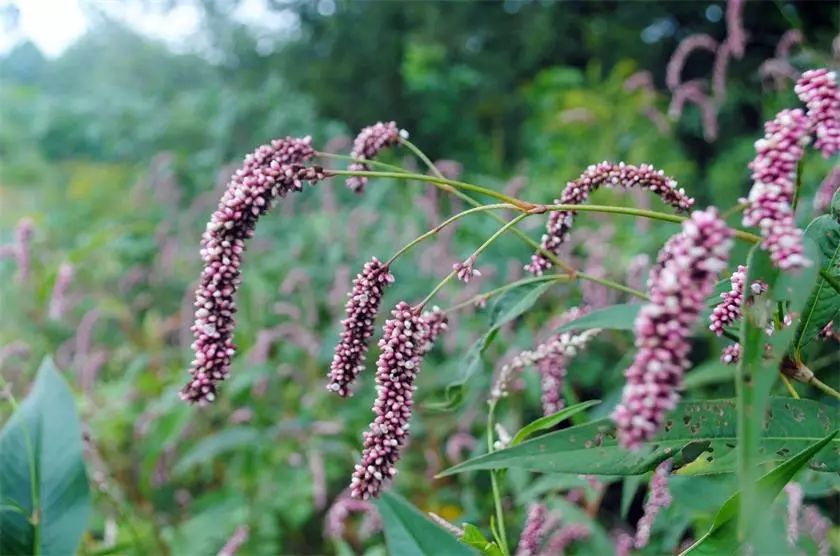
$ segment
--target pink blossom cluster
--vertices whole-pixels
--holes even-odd
[[[345,306],[345,317],[341,322],[342,330],[330,368],[328,389],[343,397],[351,395],[350,387],[364,367],[364,360],[374,329],[375,320],[379,310],[384,289],[395,280],[388,267],[374,257],[364,265],[354,281]]]
[[[546,544],[546,549],[544,554],[555,556],[563,556],[571,543],[589,538],[591,535],[591,531],[589,527],[581,523],[570,523],[559,528],[559,530],[551,536]]]
[[[400,301],[392,312],[393,318],[385,322],[379,346],[381,351],[377,364],[377,398],[373,407],[375,417],[364,437],[364,447],[360,464],[356,464],[350,487],[352,497],[359,499],[367,499],[378,495],[384,482],[390,480],[397,472],[395,465],[408,438],[410,417],[412,412],[414,383],[426,350],[429,327],[420,316],[415,313],[407,302]]]
[[[710,324],[709,329],[719,336],[723,334],[725,326],[731,325],[741,317],[742,306],[744,302],[744,285],[747,270],[745,266],[739,265],[737,269],[730,277],[730,290],[721,294],[722,301],[714,309],[710,317]],[[752,294],[759,295],[767,290],[767,284],[757,279],[750,287]]]
[[[74,268],[71,264],[65,262],[60,265],[57,274],[51,295],[48,310],[48,317],[52,320],[60,320],[64,315],[67,309],[67,293],[75,273]]]
[[[814,209],[818,212],[825,212],[829,210],[833,197],[840,187],[840,164],[836,164],[833,168],[823,180],[818,189],[814,199]]]
[[[434,306],[431,310],[422,312],[421,319],[429,329],[425,339],[425,344],[423,348],[424,353],[430,351],[438,337],[448,329],[448,315],[438,307]]]
[[[791,269],[806,266],[810,262],[805,258],[801,231],[796,227],[792,206],[792,202],[795,191],[796,169],[808,140],[808,120],[800,109],[781,111],[775,119],[765,124],[765,137],[755,142],[756,155],[749,166],[752,172],[753,185],[746,200],[747,207],[742,220],[745,226],[759,226],[763,240],[761,244],[764,249],[768,250],[772,261],[780,269]]]
[[[638,522],[634,542],[635,548],[640,549],[644,548],[649,542],[652,527],[659,512],[663,509],[668,507],[672,502],[672,497],[669,490],[668,481],[672,465],[670,460],[665,460],[657,466],[650,481],[647,501],[645,502],[643,515]]]
[[[354,141],[351,156],[356,159],[363,160],[372,160],[384,149],[398,144],[401,137],[407,134],[398,128],[395,122],[391,121],[386,123],[380,122],[362,129]],[[366,176],[349,176],[346,181],[348,188],[357,193],[362,193],[368,180]],[[363,162],[354,162],[349,165],[349,171],[370,171],[369,165]]]
[[[835,73],[826,69],[816,69],[807,71],[802,75],[795,87],[795,91],[807,108],[808,125],[815,138],[814,146],[821,151],[824,157],[828,158],[840,151],[840,91]]]
[[[547,507],[539,503],[534,503],[529,507],[528,514],[525,525],[519,539],[515,555],[518,556],[536,556],[540,553],[540,549],[547,532]]]
[[[364,515],[364,520],[359,532],[363,540],[382,528],[381,519],[375,506],[368,501],[355,499],[347,495],[345,490],[334,502],[326,513],[324,531],[327,536],[333,539],[342,539],[348,519],[352,513],[360,513]]]
[[[725,347],[721,355],[720,360],[722,363],[729,364],[736,364],[740,360],[741,354],[741,346],[738,342]]]
[[[584,173],[576,180],[568,182],[560,198],[554,201],[559,204],[583,204],[592,192],[602,186],[620,186],[625,188],[638,187],[647,189],[657,195],[666,203],[681,211],[688,211],[695,201],[686,195],[684,189],[678,188],[675,180],[664,175],[662,171],[646,164],[636,166],[623,163],[605,162],[588,167]],[[575,211],[554,211],[549,215],[546,233],[542,236],[541,249],[532,256],[531,263],[524,268],[537,276],[553,265],[544,252],[557,254],[561,245],[565,242],[573,224]]]
[[[710,208],[704,211],[696,211],[683,223],[682,232],[672,237],[660,251],[657,263],[649,277],[650,301],[641,308],[634,325],[638,350],[634,362],[625,373],[626,381],[621,402],[611,415],[617,426],[619,441],[626,448],[635,449],[655,434],[661,425],[667,412],[673,409],[680,397],[679,392],[684,371],[689,367],[688,355],[690,348],[689,336],[705,304],[705,299],[713,289],[716,274],[724,268],[732,245],[733,232],[718,215],[716,209]]]
[[[217,384],[228,376],[231,358],[236,351],[233,342],[234,316],[236,309],[234,297],[240,282],[241,257],[245,249],[245,241],[253,235],[257,220],[276,200],[292,191],[300,191],[304,180],[315,182],[325,176],[319,167],[305,167],[301,165],[314,155],[309,136],[303,139],[287,137],[259,147],[245,158],[244,164],[232,177],[203,235],[200,254],[205,265],[195,295],[195,320],[191,329],[195,340],[192,346],[195,354],[190,371],[192,377],[181,393],[181,398],[190,402],[204,404],[215,400]]]
[[[475,260],[475,256],[471,256],[461,263],[460,261],[453,264],[453,272],[455,272],[457,279],[465,283],[469,283],[472,278],[481,276],[481,272],[474,268]]]
[[[804,498],[804,493],[800,484],[795,482],[790,482],[784,486],[784,491],[787,496],[787,539],[788,543],[791,547],[795,547],[799,538],[799,518]]]

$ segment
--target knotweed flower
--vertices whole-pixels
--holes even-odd
[[[457,262],[453,264],[453,270],[456,274],[456,277],[461,281],[468,284],[472,278],[481,276],[481,272],[474,268],[475,260],[475,256],[471,256],[462,262]]]
[[[739,361],[741,354],[741,345],[737,343],[728,346],[724,349],[719,360],[723,363],[728,364],[735,364]]]
[[[740,264],[736,271],[731,275],[730,280],[731,287],[729,291],[721,294],[722,301],[714,309],[710,317],[710,324],[709,329],[719,336],[723,334],[725,326],[731,325],[741,317],[742,306],[744,302],[744,283],[746,276],[746,267]],[[753,283],[750,288],[754,295],[758,295],[767,290],[767,284],[759,280]]]
[[[235,556],[248,540],[250,531],[248,526],[242,525],[237,528],[218,553],[218,556]]]
[[[573,523],[561,527],[548,541],[545,553],[551,555],[562,556],[567,548],[572,542],[586,539],[591,536],[591,531],[589,527],[581,523]]]
[[[838,163],[824,179],[819,187],[814,199],[814,209],[818,212],[824,212],[828,211],[833,197],[840,187],[840,165]]]
[[[415,314],[409,304],[403,301],[398,303],[392,312],[393,318],[385,322],[379,346],[381,351],[377,364],[377,398],[373,407],[375,417],[364,437],[364,448],[360,464],[356,464],[350,487],[353,498],[364,499],[378,496],[384,482],[390,480],[396,473],[395,465],[400,457],[402,448],[408,438],[410,417],[412,412],[414,384],[426,347],[429,327],[420,316]]]
[[[666,460],[659,464],[655,470],[649,486],[648,498],[644,506],[644,512],[637,525],[637,529],[634,541],[635,548],[640,549],[644,548],[649,542],[652,527],[658,514],[661,510],[670,506],[672,499],[668,485],[668,479],[671,469],[671,460]]]
[[[682,83],[681,78],[682,71],[689,56],[696,50],[706,50],[714,54],[718,47],[718,43],[714,38],[707,34],[694,34],[685,38],[680,42],[669,60],[666,70],[666,84],[669,89],[673,91]]]
[[[305,167],[301,165],[314,155],[309,136],[302,139],[287,137],[259,147],[245,158],[244,164],[232,177],[203,234],[200,253],[205,265],[195,295],[195,321],[191,329],[195,340],[192,346],[196,354],[190,370],[192,378],[181,392],[181,398],[188,402],[205,404],[215,399],[217,385],[228,376],[231,359],[236,350],[233,343],[234,317],[236,310],[234,297],[240,282],[240,268],[246,240],[253,236],[256,222],[276,201],[291,192],[302,190],[304,180],[314,182],[325,177],[320,167]]]
[[[829,158],[840,150],[840,90],[838,86],[835,73],[826,69],[817,69],[804,72],[795,87],[795,91],[807,108],[807,117],[810,130],[815,136],[814,146],[821,151],[825,158]]]
[[[428,328],[428,332],[423,353],[430,351],[438,337],[448,329],[448,315],[435,305],[430,311],[426,311],[420,316]]]
[[[20,283],[24,283],[28,278],[31,270],[30,249],[30,245],[34,230],[34,223],[28,218],[23,218],[18,223],[16,227],[15,234],[14,253],[18,269],[17,278]]]
[[[714,141],[718,135],[718,129],[717,108],[714,101],[708,96],[705,86],[701,80],[690,80],[679,85],[674,91],[668,111],[670,117],[675,119],[681,116],[686,103],[690,102],[696,104],[700,110],[703,129],[704,139],[708,142]]]
[[[731,48],[733,57],[740,59],[744,56],[747,34],[743,26],[743,0],[728,0],[726,11],[727,37],[727,42]]]
[[[559,199],[554,201],[559,204],[583,204],[591,193],[602,186],[620,186],[626,189],[636,186],[647,189],[659,196],[666,203],[681,211],[688,211],[695,201],[688,197],[683,189],[678,189],[676,181],[647,164],[637,166],[620,163],[603,162],[596,165],[591,165],[578,179],[568,183]],[[553,265],[543,252],[556,254],[562,244],[566,241],[573,224],[575,211],[554,211],[549,215],[546,234],[542,237],[541,250],[533,255],[531,263],[524,268],[537,276]]]
[[[538,503],[534,503],[529,507],[527,519],[517,545],[516,556],[537,556],[540,552],[540,548],[547,532],[547,510],[545,506]]]
[[[73,278],[74,272],[73,266],[68,263],[62,263],[59,267],[49,302],[48,315],[49,319],[54,320],[58,320],[62,318],[67,308],[67,291]]]
[[[792,482],[785,485],[784,490],[787,496],[787,538],[788,544],[792,547],[796,546],[799,536],[799,522],[804,496],[802,488],[798,483]]]
[[[407,133],[397,127],[396,123],[392,121],[386,123],[378,122],[374,125],[363,128],[354,140],[351,157],[362,160],[373,160],[381,150],[398,144],[401,137],[406,137]],[[362,193],[368,177],[360,176],[349,176],[346,181],[348,188],[357,193]],[[370,171],[369,165],[363,162],[352,162],[348,169],[352,171]]]
[[[759,226],[763,240],[760,246],[769,251],[771,259],[778,268],[785,269],[799,268],[809,264],[805,257],[801,231],[795,225],[792,202],[795,191],[795,179],[797,164],[802,157],[808,140],[808,121],[801,110],[782,110],[775,119],[766,123],[764,138],[756,142],[756,156],[749,166],[752,171],[753,184],[746,202],[747,206],[742,220],[745,226]]]
[[[374,329],[374,323],[379,310],[384,290],[394,279],[388,268],[374,256],[365,266],[355,279],[345,307],[346,316],[342,323],[342,330],[339,342],[336,347],[330,369],[328,389],[344,397],[351,395],[350,386],[364,368],[364,360]]]
[[[828,534],[831,529],[832,525],[831,521],[824,517],[814,505],[805,505],[803,512],[803,521],[807,531],[817,545],[817,556],[829,556],[831,552],[831,544],[828,538]]]
[[[672,237],[660,251],[656,267],[650,273],[649,284],[651,301],[642,307],[635,321],[636,345],[638,349],[635,360],[625,373],[627,381],[624,387],[622,401],[611,415],[617,426],[619,441],[625,448],[636,449],[644,441],[651,438],[661,426],[667,412],[674,408],[678,400],[683,374],[689,365],[688,356],[690,349],[689,336],[705,304],[705,299],[713,289],[716,274],[724,268],[732,245],[732,233],[713,207],[703,211],[696,211],[683,224],[682,232]]]
[[[458,432],[447,439],[445,449],[445,453],[450,463],[455,464],[463,460],[462,453],[465,451],[469,452],[475,447],[477,442],[474,436],[466,432]]]
[[[351,513],[360,513],[364,515],[368,523],[360,529],[360,536],[365,538],[382,527],[381,519],[375,506],[367,501],[355,499],[347,495],[345,490],[335,501],[327,512],[325,519],[324,532],[331,539],[340,539],[344,536],[344,532],[347,521]]]

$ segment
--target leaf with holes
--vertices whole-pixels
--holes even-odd
[[[553,414],[539,418],[520,429],[514,436],[511,442],[511,446],[517,445],[536,433],[553,427],[563,421],[589,408],[599,404],[601,400],[588,400],[563,409]]]
[[[65,381],[59,374],[51,360],[47,358],[41,364],[32,390],[0,432],[0,554],[74,554],[85,529],[90,511],[90,497],[83,457],[82,432],[73,397]]]
[[[617,445],[614,424],[607,418],[549,433],[515,446],[470,459],[442,472],[440,477],[476,470],[517,468],[546,473],[578,473],[594,475],[634,475],[647,472],[667,457],[674,457],[678,468],[683,467],[689,470],[685,474],[702,475],[735,471],[736,425],[736,405],[733,399],[682,403],[667,418],[665,427],[656,438],[645,443],[638,452],[629,452]],[[773,398],[763,421],[764,434],[757,463],[782,461],[820,439],[840,425],[837,413],[832,409],[814,401],[785,398]],[[840,441],[834,441],[812,459],[811,468],[820,471],[840,471]]]
[[[744,491],[739,491],[730,497],[719,510],[708,532],[681,554],[694,556],[709,555],[734,554],[740,546],[735,524],[741,504],[740,500]],[[837,435],[836,429],[824,438],[801,451],[759,479],[751,491],[755,493],[756,500],[754,506],[759,514],[767,513],[774,499],[784,487],[809,460],[824,449]]]

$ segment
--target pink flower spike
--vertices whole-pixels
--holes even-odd
[[[567,184],[560,198],[554,203],[578,205],[584,203],[592,192],[603,186],[611,187],[618,186],[628,189],[636,186],[650,191],[657,195],[666,203],[680,211],[689,211],[695,200],[686,195],[685,191],[677,187],[676,181],[648,164],[637,166],[622,163],[603,162],[596,165],[591,165],[578,179]],[[542,237],[541,250],[532,255],[531,263],[524,268],[535,275],[540,275],[553,265],[545,253],[557,254],[561,245],[566,241],[572,227],[575,211],[552,211],[548,218],[546,233]]]
[[[804,153],[804,147],[808,141],[808,122],[802,110],[782,110],[775,119],[765,124],[766,135],[755,143],[756,156],[749,166],[752,172],[753,185],[745,202],[747,206],[743,216],[743,225],[759,227],[763,239],[761,246],[769,252],[772,261],[779,268],[785,270],[804,267],[811,263],[805,258],[801,231],[796,227],[792,206],[795,190],[796,168]]]
[[[253,236],[257,221],[276,201],[291,192],[302,190],[304,180],[314,182],[324,178],[323,170],[318,167],[305,167],[301,164],[314,156],[309,136],[302,139],[287,137],[259,147],[245,158],[244,164],[232,177],[203,234],[200,254],[205,265],[195,295],[195,320],[191,330],[195,339],[192,345],[195,355],[190,371],[191,378],[180,394],[183,400],[203,405],[215,400],[217,384],[227,378],[232,357],[235,352],[233,337],[236,308],[234,296],[239,286],[241,262],[246,240]]]
[[[538,503],[534,503],[529,508],[526,523],[520,536],[515,555],[518,556],[537,556],[540,552],[540,548],[547,532],[547,510],[545,506]]]
[[[328,389],[343,397],[351,396],[350,387],[364,368],[364,360],[374,329],[375,320],[378,313],[384,290],[395,278],[381,262],[374,256],[365,266],[355,279],[345,307],[346,315],[342,323],[342,330],[339,342],[336,347],[330,369]]]
[[[611,416],[617,425],[619,442],[624,448],[636,449],[656,434],[668,412],[674,408],[679,399],[683,373],[689,367],[690,335],[705,305],[705,298],[712,292],[716,276],[725,266],[732,244],[733,232],[718,215],[716,209],[710,208],[704,211],[695,211],[683,224],[682,232],[672,237],[660,251],[656,267],[652,269],[649,280],[651,300],[641,308],[634,325],[638,350],[634,362],[625,372],[626,381],[621,402]]]
[[[808,70],[802,75],[795,87],[795,91],[807,108],[807,116],[809,129],[815,137],[815,147],[822,153],[825,158],[829,158],[840,150],[840,89],[837,83],[836,73],[825,69]]]
[[[372,160],[384,149],[398,144],[401,137],[407,137],[407,132],[398,128],[394,121],[385,123],[379,122],[373,125],[363,128],[354,140],[351,157],[362,160]],[[356,193],[362,193],[368,180],[365,176],[349,176],[346,181],[346,186]],[[352,171],[370,171],[369,165],[363,162],[352,162],[348,169]]]
[[[365,499],[378,496],[384,483],[396,476],[396,465],[409,434],[409,422],[412,414],[414,382],[419,371],[428,339],[429,327],[420,316],[416,315],[408,303],[400,301],[392,312],[393,318],[385,322],[379,346],[381,351],[377,364],[377,398],[373,407],[374,419],[364,437],[364,447],[360,464],[356,464],[350,487],[352,497],[359,499]]]
[[[658,514],[661,510],[670,506],[672,499],[668,486],[668,480],[671,470],[671,460],[666,460],[659,464],[655,470],[649,486],[648,498],[644,506],[644,512],[637,525],[637,529],[634,544],[635,548],[640,549],[644,548],[649,542],[652,527]]]

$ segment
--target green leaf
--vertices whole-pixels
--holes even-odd
[[[511,446],[517,445],[531,436],[536,433],[553,427],[559,423],[589,408],[599,404],[601,400],[589,400],[563,409],[553,414],[539,418],[523,427],[516,433],[511,442]]]
[[[644,476],[642,475],[632,475],[624,478],[622,486],[622,492],[620,504],[620,514],[623,519],[626,519],[631,505],[642,483]]]
[[[761,427],[771,390],[778,379],[780,364],[794,338],[798,320],[807,301],[806,292],[812,292],[817,276],[817,265],[790,272],[782,273],[773,266],[767,253],[756,246],[749,253],[745,284],[751,284],[760,278],[769,286],[766,294],[758,296],[751,295],[745,299],[740,334],[742,353],[736,375],[738,451],[738,479],[744,491],[740,513],[742,519],[739,528],[742,532],[750,528],[750,521],[754,514],[753,504],[755,497],[751,490],[755,486],[757,465],[761,456],[760,452],[762,432]],[[793,317],[794,321],[790,326],[775,330],[771,337],[766,334],[765,329],[778,315],[780,305],[786,305],[785,312]],[[813,261],[820,259],[816,245],[808,237],[804,238],[806,256]]]
[[[489,541],[477,527],[466,522],[463,527],[464,533],[461,542],[476,549],[489,556],[503,556],[502,551],[495,542]]]
[[[73,397],[65,381],[57,371],[51,359],[45,358],[41,364],[32,390],[8,421],[0,434],[0,504],[18,509],[0,512],[0,554],[74,554],[86,527],[91,508],[89,489],[83,458],[82,432]]]
[[[741,545],[737,537],[736,522],[735,518],[738,514],[743,491],[739,491],[730,497],[719,510],[708,532],[680,555],[683,556],[691,554],[692,556],[734,554]],[[818,453],[836,437],[838,430],[834,430],[828,436],[808,447],[760,478],[752,490],[756,497],[754,507],[758,512],[766,513],[781,490],[810,459]]]
[[[385,491],[376,502],[376,506],[382,518],[386,542],[389,554],[405,556],[431,556],[444,554],[454,556],[475,554],[472,550],[460,543],[450,532],[446,531],[428,519],[425,515],[403,498],[394,493]]]
[[[591,311],[578,318],[571,321],[558,328],[556,332],[560,333],[571,330],[586,330],[595,328],[615,330],[633,330],[635,319],[642,305],[638,303],[631,304],[619,304],[605,307]]]
[[[797,354],[803,347],[815,339],[824,325],[840,315],[840,295],[823,277],[819,277],[815,287],[808,299],[799,324],[794,342],[794,349]],[[814,241],[819,248],[821,259],[813,261],[815,265],[821,266],[826,273],[840,279],[840,222],[827,215],[823,215],[813,220],[805,230],[805,236]]]
[[[707,474],[733,472],[736,466],[736,405],[734,399],[683,402],[668,416],[664,429],[637,452],[629,452],[617,445],[614,424],[607,418],[545,434],[512,447],[473,458],[443,471],[441,477],[474,470],[516,468],[549,473],[580,473],[596,475],[633,475],[646,473],[667,457],[675,457],[677,465],[689,469],[686,474]],[[840,420],[835,410],[814,401],[786,398],[773,398],[760,425],[765,429],[756,463],[781,461],[817,441],[839,426]],[[819,471],[840,471],[840,439],[813,458],[812,468]]]
[[[262,433],[256,428],[244,426],[226,428],[219,432],[201,440],[180,459],[173,469],[174,475],[179,475],[188,471],[194,465],[209,462],[223,453],[240,450],[245,448],[259,445],[263,437]]]
[[[447,385],[445,401],[428,405],[429,409],[442,410],[451,410],[458,406],[463,399],[463,392],[465,385],[481,366],[483,353],[492,342],[501,327],[520,316],[533,306],[540,296],[554,284],[550,282],[529,283],[509,290],[500,296],[492,307],[490,317],[490,327],[485,334],[476,341],[469,349],[460,368],[457,379]]]

